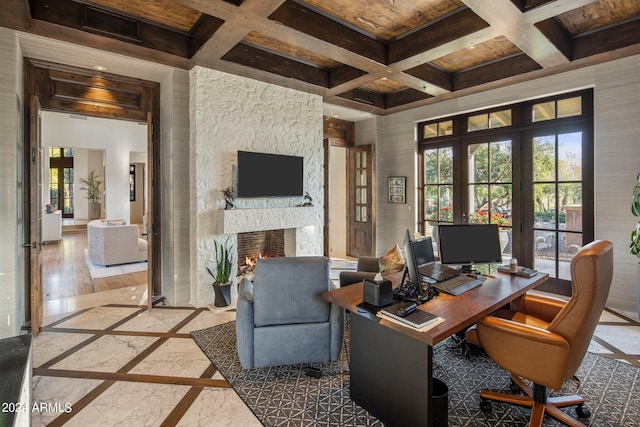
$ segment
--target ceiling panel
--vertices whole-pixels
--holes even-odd
[[[449,72],[453,73],[491,62],[521,52],[517,47],[504,36],[502,36],[468,47],[432,61],[433,64]]]
[[[640,1],[636,0],[600,0],[587,5],[582,8],[576,9],[560,15],[557,18],[564,26],[569,33],[573,36],[577,35],[623,21],[632,17],[638,17],[640,14]]]
[[[275,38],[263,35],[256,32],[250,32],[244,39],[244,41],[258,47],[278,53],[322,68],[329,69],[340,65],[340,63],[329,58],[315,53],[303,48],[298,47],[279,40]]]

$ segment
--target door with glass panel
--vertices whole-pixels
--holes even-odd
[[[450,145],[432,145],[422,150],[422,166],[423,186],[422,209],[424,221],[423,226],[423,234],[437,241],[437,234],[436,229],[439,224],[449,224],[454,222],[454,147]]]
[[[583,211],[584,197],[591,193],[584,191],[583,172],[584,131],[578,128],[569,129],[552,132],[539,132],[531,137],[527,147],[530,151],[531,163],[525,167],[528,177],[526,187],[528,205],[525,210],[531,216],[532,228],[524,233],[529,243],[527,256],[537,270],[548,273],[551,278],[567,281],[571,279],[570,266],[571,260],[582,246],[584,241],[583,230],[584,224]],[[588,235],[587,242],[593,237]]]
[[[519,210],[514,202],[517,196],[513,191],[519,187],[514,184],[514,147],[513,138],[503,136],[464,142],[463,147],[463,158],[462,179],[464,183],[462,205],[462,220],[467,223],[474,224],[498,224],[502,259],[506,263],[513,255],[518,238],[513,232],[514,222],[514,218],[518,218]]]
[[[373,200],[373,145],[350,147],[348,153],[349,170],[348,177],[350,181],[348,198],[349,202],[348,211],[349,216],[347,254],[353,257],[373,255],[374,241],[374,228],[375,222]]]

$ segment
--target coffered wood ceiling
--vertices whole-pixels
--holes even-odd
[[[0,6],[0,25],[10,28],[186,69],[199,65],[323,95],[326,102],[383,115],[457,96],[582,67],[640,53],[640,0],[236,0],[4,0]]]

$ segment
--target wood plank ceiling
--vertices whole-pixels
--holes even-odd
[[[11,28],[189,69],[196,64],[322,95],[327,102],[382,115],[456,96],[640,53],[640,1],[635,0],[313,0],[4,0],[0,10],[0,25]]]

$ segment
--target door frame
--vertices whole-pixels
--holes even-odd
[[[149,194],[149,209],[148,214],[149,226],[148,307],[162,298],[161,269],[161,231],[159,226],[161,218],[161,192],[158,184],[161,176],[160,141],[160,83],[39,60],[24,57],[24,99],[28,100],[37,95],[43,111],[51,111],[86,115],[95,117],[144,122],[148,124],[147,174]],[[31,186],[30,167],[31,105],[27,100],[24,105],[24,180],[25,224],[29,224],[32,219],[30,209],[32,202],[28,190]],[[31,267],[25,263],[25,288],[28,292],[24,300],[29,302],[34,291],[31,284]],[[24,234],[24,242],[32,242],[31,231],[25,227]],[[27,307],[25,314],[31,321],[31,307]],[[94,88],[94,91],[86,91],[87,86]],[[38,330],[31,330],[35,335]]]

